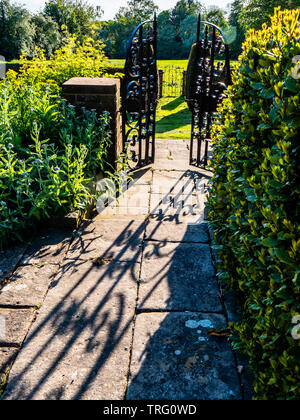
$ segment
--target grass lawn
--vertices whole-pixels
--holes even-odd
[[[191,114],[183,97],[164,97],[159,100],[156,116],[156,138],[163,139],[189,139],[191,134]],[[188,60],[158,60],[158,68],[165,68],[163,67],[173,65],[178,67],[182,67],[183,71],[187,66]],[[107,62],[107,65],[113,67],[123,67],[126,61],[122,59],[112,59]]]
[[[181,67],[186,70],[188,62],[187,58],[182,60],[158,60],[158,68],[163,68],[161,67],[173,65],[176,66]],[[126,64],[124,59],[110,59],[107,61],[107,65],[113,67],[122,67]],[[232,65],[233,64],[237,62],[237,60],[231,60]]]
[[[160,68],[166,66],[173,65],[185,68],[187,67],[188,60],[158,60],[158,68]],[[107,61],[107,65],[113,67],[123,67],[125,64],[125,60],[123,59],[110,59]]]
[[[191,113],[188,109],[187,105],[183,97],[166,97],[160,99],[158,104],[156,116],[156,138],[163,139],[189,139],[191,134]]]

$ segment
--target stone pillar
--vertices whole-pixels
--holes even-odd
[[[71,104],[77,107],[84,107],[90,110],[95,109],[98,114],[102,113],[104,111],[109,111],[111,118],[112,144],[109,150],[108,157],[108,162],[116,168],[116,160],[123,151],[123,147],[121,127],[120,93],[120,79],[114,78],[88,78],[76,77],[69,80],[62,85],[62,89],[63,97]]]
[[[162,98],[163,94],[163,70],[160,69],[158,70],[159,74],[159,98]]]

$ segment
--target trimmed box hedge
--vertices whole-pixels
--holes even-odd
[[[300,54],[300,10],[282,11],[277,7],[269,28],[266,23],[260,31],[251,30],[243,46],[243,51],[233,76],[234,84],[229,88],[227,97],[220,108],[220,117],[213,129],[213,155],[211,167],[214,172],[208,204],[208,216],[213,230],[218,256],[219,280],[239,292],[243,305],[243,319],[233,327],[235,347],[248,353],[255,379],[254,387],[257,399],[300,399],[300,339],[300,327],[295,324],[300,313],[300,269],[299,265],[300,235],[299,215],[300,169],[299,147],[300,141],[300,66],[298,61]]]

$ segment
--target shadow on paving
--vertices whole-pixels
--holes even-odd
[[[167,240],[157,242],[147,239],[147,235],[153,237],[164,223],[174,223],[174,231],[182,224],[174,211],[165,217],[154,217],[155,223],[147,222],[152,234],[145,233],[146,221],[138,219],[121,221],[114,219],[116,235],[114,241],[107,243],[101,232],[93,231],[93,222],[85,224],[80,235],[75,237],[58,274],[51,287],[11,372],[3,399],[65,399],[69,400],[86,399],[121,399],[126,397],[127,375],[130,368],[127,398],[144,399],[164,398],[169,399],[241,399],[240,387],[230,347],[226,339],[207,336],[208,328],[226,327],[225,319],[218,301],[218,290],[212,266],[207,254],[208,244],[190,242],[188,232],[183,239],[183,243],[170,244]],[[146,305],[164,281],[167,286],[162,302],[164,311]],[[143,265],[145,261],[155,267],[150,279],[150,289],[142,295],[144,286]],[[133,330],[134,334],[131,363],[129,368]],[[202,258],[197,259],[195,253],[198,249]]]

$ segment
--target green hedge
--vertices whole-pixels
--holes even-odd
[[[229,93],[220,110],[220,117],[213,130],[213,145],[214,155],[211,164],[214,173],[208,205],[208,214],[213,231],[219,260],[218,265],[220,281],[238,291],[243,303],[243,320],[234,326],[234,346],[249,354],[255,380],[254,387],[257,399],[300,399],[300,340],[292,337],[292,332],[298,332],[291,320],[300,313],[300,270],[299,266],[300,234],[299,216],[300,168],[299,146],[300,132],[300,67],[294,57],[300,54],[300,40],[299,11],[282,11],[276,8],[271,27],[263,26],[262,31],[249,31],[234,77],[234,84],[229,89]]]

